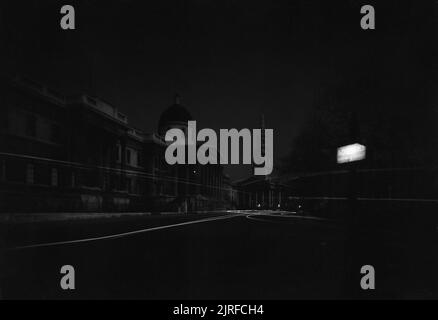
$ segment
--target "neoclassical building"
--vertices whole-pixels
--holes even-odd
[[[178,206],[179,210],[188,211],[223,209],[231,206],[229,195],[229,190],[230,184],[229,180],[223,172],[223,167],[219,164],[210,164],[204,165],[194,164],[174,165],[174,172],[177,183],[176,191]],[[174,103],[165,110],[160,116],[158,128],[158,133],[163,140],[167,130],[174,128],[178,128],[184,131],[187,138],[187,125],[189,121],[194,119],[186,107],[181,104],[179,95],[176,95]]]
[[[168,165],[164,157],[166,145],[164,134],[170,128],[184,128],[192,117],[188,110],[180,104],[179,98],[160,115],[158,133],[147,133],[131,126],[126,115],[116,107],[101,99],[84,94],[76,97],[68,98],[34,81],[23,78],[11,80],[1,80],[0,117],[2,122],[0,128],[0,212],[37,212],[94,211],[98,212],[115,211],[164,211],[185,212],[220,209],[230,206],[230,184],[220,165]]]

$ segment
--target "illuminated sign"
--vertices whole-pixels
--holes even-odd
[[[365,159],[366,155],[366,147],[363,145],[357,143],[349,145],[338,148],[337,153],[337,163],[345,163],[357,161]]]

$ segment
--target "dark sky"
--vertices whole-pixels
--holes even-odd
[[[63,31],[59,26],[61,6],[67,3],[56,1],[6,1],[1,2],[2,71],[10,74],[21,73],[67,94],[86,92],[102,98],[115,105],[128,116],[131,124],[147,132],[156,131],[160,113],[172,102],[174,93],[179,92],[183,102],[198,122],[198,127],[225,128],[258,128],[260,114],[264,112],[267,127],[274,129],[274,147],[276,160],[288,153],[292,139],[300,130],[313,105],[316,93],[327,84],[345,81],[385,65],[390,73],[401,68],[415,47],[411,42],[425,26],[418,25],[418,21],[429,21],[427,14],[431,8],[436,10],[436,2],[421,8],[414,6],[415,1],[385,1],[385,8],[374,1],[347,0],[343,1],[249,1],[225,0],[147,1],[121,0],[99,1],[93,0],[67,1],[76,8],[76,30]],[[376,9],[376,31],[363,31],[360,27],[360,7],[365,4],[374,4]],[[248,171],[239,167],[228,169],[234,179],[244,176]]]

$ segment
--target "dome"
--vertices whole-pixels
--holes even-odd
[[[179,100],[179,96],[175,96],[175,103],[169,107],[161,114],[158,127],[159,129],[159,133],[162,134],[170,127],[178,127],[182,125],[187,127],[187,122],[193,119],[191,115],[185,107],[180,104]]]

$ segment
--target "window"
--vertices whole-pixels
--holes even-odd
[[[134,166],[138,166],[138,151],[134,150],[131,150],[131,165]]]
[[[143,159],[141,158],[141,154],[138,150],[136,154],[137,160],[137,166],[141,166],[143,165],[142,162]]]
[[[121,162],[121,146],[122,145],[118,144],[116,146],[116,162]]]
[[[34,182],[34,165],[32,164],[27,164],[26,177],[26,183],[29,184],[33,184]]]
[[[1,161],[1,165],[0,180],[3,181],[6,179],[6,163],[5,161]]]
[[[138,167],[139,165],[139,151],[131,148],[126,148],[126,164],[127,164],[134,167]]]
[[[51,171],[51,185],[54,186],[58,186],[58,170],[56,168],[52,168]]]
[[[126,162],[127,164],[131,164],[131,151],[132,150],[128,149],[126,151]]]
[[[0,115],[0,121],[1,126],[0,130],[4,130],[6,131],[8,130],[9,118],[9,113],[7,108],[4,113]]]
[[[62,141],[62,134],[60,126],[56,124],[52,124],[51,126],[50,133],[50,141],[56,143],[61,143]]]
[[[32,137],[36,137],[36,117],[33,115],[27,115],[26,118],[26,135]]]
[[[49,185],[50,183],[50,174],[49,169],[46,165],[42,164],[36,164],[34,167],[34,183],[40,185]]]

